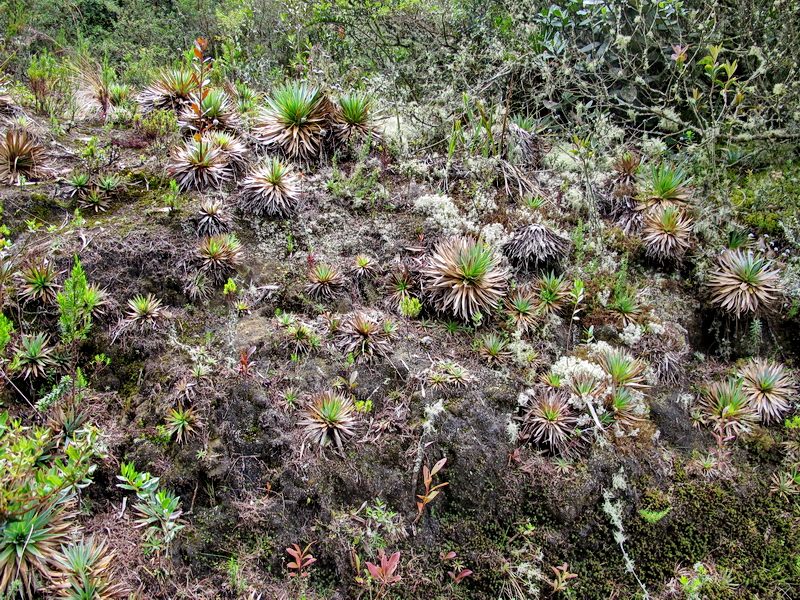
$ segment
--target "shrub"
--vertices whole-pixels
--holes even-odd
[[[500,266],[500,259],[491,248],[480,241],[469,237],[454,237],[437,245],[421,271],[425,287],[437,310],[469,321],[476,317],[481,311],[490,312],[505,295],[507,284],[507,273]]]
[[[260,216],[277,216],[283,218],[287,218],[295,213],[300,194],[300,186],[299,179],[290,165],[286,164],[275,158],[271,158],[258,167],[243,181],[240,196],[240,207],[245,211]]]
[[[341,451],[345,442],[355,434],[355,426],[354,407],[352,402],[349,398],[334,392],[326,391],[315,394],[309,402],[304,412],[304,417],[299,424],[306,433],[306,436],[321,447],[333,444]]]
[[[644,218],[644,228],[642,232],[642,239],[648,256],[663,262],[677,259],[684,254],[690,246],[689,238],[691,233],[693,220],[687,216],[684,210],[672,205],[666,205],[657,207],[647,213]]]
[[[45,163],[44,150],[26,131],[10,130],[0,140],[0,181],[10,184],[18,184],[22,177],[30,179],[39,177],[43,172]]]
[[[570,240],[558,234],[547,226],[539,224],[530,224],[516,231],[513,238],[503,246],[503,251],[510,261],[527,269],[541,268],[546,266],[555,267],[566,257],[570,247]]]
[[[73,432],[68,451],[57,443],[49,429],[38,427],[23,427],[19,420],[10,420],[7,413],[0,413],[0,492],[0,596],[5,596],[11,588],[19,584],[19,595],[24,598],[38,597],[53,580],[62,556],[63,548],[73,535],[73,500],[77,489],[91,483],[89,478],[95,467],[91,463],[99,443],[97,430],[90,427]]]
[[[552,388],[537,389],[537,397],[534,401],[534,406],[523,416],[520,437],[525,440],[531,440],[537,444],[545,444],[553,452],[562,453],[568,450],[571,439],[576,431],[575,427],[577,420],[570,407],[565,394]]]
[[[797,391],[797,386],[783,366],[777,363],[756,358],[749,361],[738,373],[742,380],[742,391],[748,398],[749,402],[764,423],[779,422],[784,414],[789,410],[789,399]]]
[[[752,251],[727,250],[717,260],[716,270],[712,271],[707,284],[712,293],[711,303],[719,305],[727,312],[738,318],[744,315],[753,314],[770,309],[775,303],[780,292],[780,271],[771,269],[772,263],[763,257],[755,255]]]
[[[305,83],[287,83],[275,89],[267,101],[267,109],[260,115],[260,121],[254,129],[254,133],[259,141],[266,146],[277,149],[289,157],[309,160],[317,158],[322,150],[322,141],[328,124],[329,112],[329,102],[320,90]]]
[[[363,312],[356,312],[344,319],[337,333],[337,344],[346,355],[352,355],[357,362],[370,362],[377,356],[386,356],[391,349],[390,342],[390,337],[386,332],[383,326]]]

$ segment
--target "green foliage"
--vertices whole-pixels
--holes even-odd
[[[55,450],[51,430],[40,427],[24,427],[19,420],[11,419],[7,413],[0,413],[0,462],[4,467],[0,472],[0,523],[8,523],[10,519],[37,512],[51,506],[53,502],[64,499],[90,483],[90,477],[96,467],[91,462],[98,454],[98,431],[92,427],[83,428],[75,435],[71,444],[60,451]]]
[[[6,592],[12,582],[20,584],[21,595],[25,598],[33,598],[33,593],[39,589],[36,574],[47,580],[54,580],[57,576],[53,568],[59,558],[59,546],[69,540],[70,519],[74,515],[67,513],[65,501],[57,499],[48,505],[27,512],[20,516],[8,519],[3,523],[0,541],[0,593]]]
[[[223,293],[226,297],[230,297],[234,296],[237,292],[237,284],[229,277],[223,287]]]
[[[335,198],[350,202],[355,210],[375,206],[377,202],[386,201],[389,197],[387,190],[380,182],[380,169],[376,167],[372,169],[368,169],[362,157],[356,164],[348,177],[335,163],[330,179],[327,184],[327,188]]]
[[[46,50],[32,57],[27,72],[30,90],[35,98],[35,110],[42,114],[53,117],[62,115],[72,98],[72,68],[68,62],[60,60],[52,53]]]
[[[24,379],[45,377],[48,373],[48,371],[54,364],[53,355],[53,348],[48,345],[49,337],[46,333],[39,333],[35,335],[23,335],[20,340],[20,346],[17,350],[9,368],[12,371],[19,371],[21,375]]]
[[[97,299],[88,286],[85,273],[76,254],[75,263],[70,276],[64,283],[62,291],[58,293],[57,300],[59,307],[59,326],[62,342],[67,345],[79,340],[85,339],[91,327],[92,313],[97,305]]]
[[[800,231],[798,216],[800,212],[800,165],[794,161],[781,166],[780,170],[773,169],[754,171],[749,171],[740,178],[733,190],[731,198],[736,208],[737,220],[750,227],[759,233],[783,238],[797,248],[797,235]]]
[[[142,133],[148,139],[157,141],[166,139],[178,132],[178,122],[174,112],[175,111],[163,109],[150,112],[141,119],[139,126]]]
[[[11,339],[11,335],[14,331],[14,327],[12,321],[7,318],[4,314],[0,313],[0,355],[2,355]]]
[[[132,463],[121,463],[121,474],[116,477],[123,483],[116,484],[118,488],[134,491],[139,501],[133,506],[139,515],[135,527],[140,528],[145,528],[145,552],[155,551],[158,555],[164,550],[168,555],[170,545],[177,535],[185,526],[180,520],[182,512],[179,508],[180,498],[167,490],[159,490],[159,477],[153,477],[147,472],[138,472]]]
[[[408,318],[416,318],[420,312],[422,307],[421,303],[418,299],[411,296],[404,296],[400,301],[399,306],[401,313]]]
[[[58,383],[53,386],[51,391],[41,397],[35,404],[38,411],[45,412],[54,404],[61,402],[64,398],[71,398],[74,404],[79,404],[88,388],[87,383],[80,368],[76,368],[75,379],[69,375],[62,376]]]
[[[668,507],[660,511],[656,510],[639,509],[638,513],[643,519],[649,523],[654,524],[662,519],[671,511],[672,507]]]

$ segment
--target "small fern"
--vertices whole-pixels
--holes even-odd
[[[641,517],[646,521],[651,524],[657,523],[659,521],[671,511],[672,507],[668,507],[665,509],[660,511],[641,509],[638,512]]]

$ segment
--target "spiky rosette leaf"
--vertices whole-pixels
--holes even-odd
[[[275,158],[271,158],[258,167],[243,181],[240,196],[240,207],[245,211],[260,216],[275,216],[286,218],[294,214],[300,195],[300,180],[291,166]]]
[[[182,190],[197,190],[201,191],[208,188],[219,188],[230,175],[230,168],[222,151],[204,139],[191,138],[173,151],[172,162],[168,169],[174,177]]]
[[[337,332],[336,340],[338,345],[345,355],[352,355],[357,362],[370,362],[378,356],[386,356],[391,349],[390,338],[383,326],[374,319],[362,312],[356,312],[344,319]]]
[[[400,263],[388,276],[385,281],[385,288],[389,293],[387,300],[392,305],[397,308],[406,297],[419,294],[419,283],[418,278],[407,263]]]
[[[60,286],[58,285],[56,280],[61,272],[57,270],[54,264],[45,259],[34,261],[22,267],[19,273],[22,285],[20,290],[20,294],[24,299],[49,303],[54,303]]]
[[[534,324],[537,316],[538,306],[532,294],[524,290],[518,289],[509,294],[504,303],[507,312],[517,326],[524,331]]]
[[[196,216],[197,230],[198,237],[210,237],[229,232],[232,222],[232,217],[225,204],[221,199],[216,198],[214,199],[206,199],[201,202]]]
[[[165,315],[161,301],[150,294],[145,295],[138,295],[128,300],[128,310],[125,314],[124,324],[135,326],[142,330],[154,329]]]
[[[130,97],[133,92],[133,88],[127,84],[111,83],[108,86],[109,101],[111,106],[118,107],[122,106]]]
[[[708,283],[712,293],[711,303],[719,305],[727,312],[738,318],[742,316],[768,310],[773,307],[781,291],[779,270],[771,269],[772,263],[764,257],[755,255],[752,251],[727,250],[717,259],[717,269],[711,273]]]
[[[248,165],[247,152],[247,148],[240,138],[230,132],[220,131],[210,131],[205,134],[205,139],[213,146],[219,149],[236,175],[244,172]]]
[[[503,363],[512,354],[508,348],[508,341],[503,335],[493,332],[481,336],[479,352],[487,361],[489,364],[498,363]]]
[[[35,335],[22,336],[20,343],[11,366],[11,370],[15,370],[20,372],[21,376],[25,379],[33,378],[34,379],[46,376],[49,369],[55,365],[55,361],[53,355],[54,348],[48,345],[49,337],[46,333],[39,333]]]
[[[534,283],[534,287],[537,291],[538,299],[538,310],[545,314],[557,314],[561,312],[566,304],[570,289],[569,283],[565,279],[563,275],[556,275],[552,271],[536,278]]]
[[[684,210],[672,205],[665,205],[656,207],[647,213],[644,219],[644,228],[642,232],[642,239],[648,256],[662,262],[678,259],[689,249],[693,219],[687,215]]]
[[[197,81],[192,72],[181,68],[165,69],[155,78],[153,82],[140,93],[137,99],[144,113],[148,113],[155,110],[180,110],[189,101],[192,94],[197,89]]]
[[[337,143],[346,144],[356,141],[363,141],[369,138],[380,139],[372,114],[373,99],[366,94],[354,92],[349,94],[344,94],[339,97],[333,114],[333,130]]]
[[[35,178],[41,175],[45,163],[44,150],[26,131],[12,130],[6,132],[5,136],[0,138],[0,182],[11,184],[19,183],[21,176],[30,179]]]
[[[616,420],[622,423],[630,426],[634,426],[638,423],[645,420],[641,415],[637,414],[636,407],[636,401],[633,393],[629,387],[620,387],[613,391],[608,400],[608,407]]]
[[[310,440],[322,447],[333,444],[341,450],[345,442],[354,435],[356,422],[353,403],[349,398],[332,391],[325,391],[316,394],[312,397],[306,408],[304,417],[299,423]]]
[[[90,186],[86,191],[78,196],[78,208],[85,210],[91,210],[96,213],[106,211],[109,207],[109,196],[96,186]]]
[[[726,435],[738,436],[751,430],[753,425],[758,419],[758,415],[755,409],[750,403],[748,395],[744,392],[741,379],[730,378],[725,381],[712,383],[704,390],[700,406],[705,418],[709,420],[715,428]]]
[[[368,277],[368,276],[375,277],[377,273],[374,260],[369,256],[360,252],[354,257],[353,262],[350,268],[350,273],[358,279],[362,279]]]
[[[438,311],[470,321],[482,311],[487,313],[491,311],[504,296],[507,288],[507,272],[500,267],[500,260],[491,247],[472,237],[455,237],[438,244],[421,271],[425,288]]]
[[[539,224],[530,224],[516,231],[512,240],[503,245],[503,252],[512,262],[527,269],[538,268],[548,265],[555,266],[566,257],[570,247],[570,241],[557,233],[547,226]]]
[[[531,440],[537,444],[545,444],[552,452],[561,453],[568,449],[570,440],[576,431],[575,427],[577,419],[568,403],[568,398],[566,394],[552,388],[541,388],[533,406],[523,417],[520,435],[522,439]]]
[[[653,164],[649,174],[641,184],[641,190],[638,196],[643,208],[651,208],[662,205],[669,204],[680,206],[686,206],[690,201],[690,190],[689,185],[691,181],[687,172],[683,167],[671,165],[667,163],[662,163],[658,165]]]
[[[322,141],[327,130],[330,111],[329,102],[324,94],[317,88],[304,83],[290,82],[275,89],[267,101],[267,107],[260,116],[260,123],[253,129],[258,141],[266,146],[280,150],[287,156],[304,160],[310,160],[319,156],[322,149]]]
[[[757,412],[763,423],[778,422],[789,409],[789,399],[797,390],[797,386],[783,365],[777,363],[756,358],[749,361],[738,373],[742,380],[742,391],[747,395],[750,404]]]
[[[23,598],[39,598],[37,580],[54,580],[57,576],[62,545],[70,541],[75,514],[68,505],[62,502],[30,511],[16,518],[7,520],[4,524],[0,538],[0,593],[4,596],[11,586],[19,585],[17,594]]]
[[[636,175],[641,163],[641,156],[632,152],[626,152],[615,160],[613,164],[613,168],[615,172],[614,177],[614,182],[619,186],[624,186],[626,190],[633,190],[636,183]],[[624,195],[632,195],[630,192]]]
[[[217,235],[203,239],[199,244],[197,254],[202,262],[200,269],[215,281],[223,281],[237,269],[241,260],[241,243],[233,233],[224,235]]]
[[[183,108],[180,114],[179,125],[184,128],[193,131],[203,131],[207,129],[224,130],[233,130],[240,127],[241,121],[235,105],[227,93],[221,89],[205,89],[204,98],[200,101],[198,93],[193,93],[187,105]]]
[[[646,364],[638,358],[635,358],[625,350],[621,349],[607,349],[598,356],[598,361],[602,369],[611,377],[611,381],[614,388],[627,387],[636,390],[647,390],[649,387],[645,382],[644,372],[646,368]]]
[[[92,536],[83,541],[73,542],[61,548],[62,553],[58,558],[58,567],[62,573],[55,587],[59,589],[59,598],[63,600],[110,600],[130,597],[130,591],[123,584],[118,582],[108,571],[114,559],[114,553],[108,551],[105,541],[97,542]]]
[[[341,272],[336,266],[331,266],[326,263],[318,262],[310,268],[307,276],[308,278],[307,289],[311,295],[317,298],[327,300],[331,300],[337,293],[341,291],[345,284],[345,280]]]

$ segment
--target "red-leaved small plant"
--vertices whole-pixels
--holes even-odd
[[[425,494],[416,496],[421,500],[417,503],[418,514],[413,522],[416,523],[422,516],[425,506],[433,500],[439,493],[439,488],[446,486],[449,482],[445,482],[432,487],[433,477],[440,471],[447,461],[447,458],[443,458],[434,465],[433,469],[428,469],[427,465],[423,466],[423,482],[425,486]]]
[[[251,358],[257,348],[253,346],[246,350],[240,350],[240,355],[239,364],[237,372],[243,379],[247,379],[251,376],[254,365],[254,363]]]
[[[456,563],[453,571],[447,571],[447,573],[456,584],[460,583],[467,577],[473,574],[473,571],[467,569]],[[457,555],[453,550],[447,553],[441,552],[440,557],[443,562],[446,561],[455,559]]]
[[[574,573],[570,573],[568,570],[568,564],[564,563],[563,565],[551,568],[555,575],[555,579],[549,583],[553,589],[553,593],[566,590],[569,580],[570,579],[578,577],[578,575]]]
[[[372,578],[381,582],[381,586],[376,597],[381,598],[387,585],[401,581],[401,576],[393,574],[399,565],[400,556],[400,552],[393,553],[391,557],[387,558],[384,549],[379,550],[380,567],[368,561],[365,563],[369,573]]]
[[[292,556],[294,560],[287,563],[287,567],[296,571],[290,572],[288,577],[309,577],[309,572],[305,569],[318,560],[310,554],[310,547],[315,542],[310,542],[302,551],[297,544],[292,544],[292,548],[286,548],[286,552]]]

